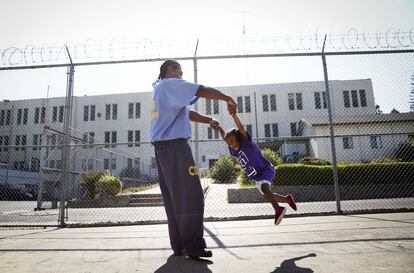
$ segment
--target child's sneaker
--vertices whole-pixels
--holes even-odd
[[[296,203],[295,202],[291,194],[289,194],[288,196],[287,194],[288,203],[291,208],[296,211],[297,209]]]
[[[276,211],[275,218],[275,225],[279,225],[281,222],[283,218],[286,211],[286,208],[281,206],[279,206]]]

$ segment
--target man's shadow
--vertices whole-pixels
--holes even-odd
[[[208,267],[208,265],[213,263],[212,261],[204,259],[193,259],[182,257],[173,256],[173,255],[168,258],[166,263],[156,270],[154,273],[175,273],[173,272],[180,273],[213,273]]]
[[[318,256],[314,253],[312,253],[305,256],[302,256],[289,259],[285,260],[281,263],[280,267],[278,267],[273,271],[270,273],[311,273],[315,272],[312,269],[299,267],[294,263],[297,261],[306,258],[310,257],[314,257]]]

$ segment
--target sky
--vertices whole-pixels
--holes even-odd
[[[414,27],[414,0],[300,0],[278,1],[261,0],[249,1],[244,0],[234,1],[189,1],[185,0],[165,1],[156,0],[146,1],[73,0],[69,1],[55,0],[0,0],[0,5],[3,11],[0,17],[0,50],[10,47],[23,48],[28,45],[61,44],[68,42],[83,42],[88,39],[171,40],[179,41],[204,40],[227,37],[252,36],[305,33],[312,31],[341,33],[351,28],[369,32],[384,31],[392,27],[408,31]],[[214,86],[221,86],[300,81],[323,80],[319,59],[311,58],[271,58],[265,59],[207,61],[199,62],[199,81],[204,84]],[[377,102],[386,111],[396,108],[402,111],[408,111],[409,75],[414,72],[414,58],[407,56],[348,58],[344,60],[340,58],[328,60],[333,79],[372,78]],[[146,64],[120,65],[78,68],[75,75],[75,96],[115,93],[150,91],[152,83],[157,75],[159,63]],[[47,86],[50,86],[50,96],[65,96],[65,69],[53,70],[0,72],[0,99],[20,99],[46,97]],[[183,67],[186,79],[193,80],[192,63],[184,62]],[[389,98],[390,91],[395,95]],[[232,45],[228,44],[230,53]]]

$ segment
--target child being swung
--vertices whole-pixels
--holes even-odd
[[[230,154],[237,159],[246,175],[249,180],[254,180],[258,189],[264,196],[267,201],[270,202],[275,210],[275,223],[277,226],[281,222],[286,211],[285,207],[279,205],[279,203],[288,203],[292,209],[297,210],[296,204],[291,194],[286,196],[275,194],[271,191],[271,182],[275,174],[276,170],[269,161],[265,159],[262,153],[256,143],[252,141],[250,134],[246,132],[240,120],[236,114],[232,112],[232,116],[237,126],[237,127],[226,132],[219,126],[214,129],[219,130],[219,131],[224,141],[228,144],[229,148]]]

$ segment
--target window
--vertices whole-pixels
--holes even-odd
[[[110,132],[108,131],[106,132],[104,132],[104,143],[110,143]],[[106,148],[107,148],[111,147],[108,145],[103,146]]]
[[[3,141],[3,136],[0,136],[0,152],[2,152],[3,148],[2,149]]]
[[[245,124],[246,130],[250,135],[251,136],[253,136],[252,125],[251,124],[247,124],[246,126]]]
[[[206,111],[205,111],[207,115],[211,115],[212,112],[211,111],[212,107],[211,109],[211,101],[210,99],[206,99]]]
[[[133,119],[134,104],[133,103],[129,103],[128,106],[128,119]]]
[[[112,118],[113,120],[117,120],[117,104],[112,104]]]
[[[9,109],[10,110],[6,110],[6,125],[10,125],[11,119],[11,110]]]
[[[132,158],[127,158],[127,167],[128,169],[132,169],[133,167],[133,162]]]
[[[140,132],[140,130],[135,130],[135,142],[137,142],[133,145],[136,147],[139,147],[140,146],[139,142],[141,141]]]
[[[214,137],[215,139],[219,139],[219,131],[218,130],[214,130]]]
[[[3,144],[4,146],[8,146],[10,143],[10,137],[8,136],[3,136]],[[8,148],[3,148],[3,151],[6,152],[8,151]]]
[[[298,110],[302,110],[303,109],[302,94],[303,93],[296,93],[296,105]]]
[[[41,139],[41,135],[39,134],[34,134],[33,137],[33,145],[41,145],[42,143]],[[36,150],[41,150],[41,147],[33,147],[32,149],[35,151]]]
[[[117,120],[117,104],[106,104],[105,109],[105,119],[108,120],[112,119],[113,120]],[[112,113],[112,118],[111,116]]]
[[[45,123],[46,115],[46,107],[41,107],[41,116],[40,123],[44,124]]]
[[[95,140],[94,137],[95,139],[95,133],[93,132],[89,132],[89,142],[90,144],[94,144]],[[90,149],[93,148],[93,145],[90,145],[89,147]]]
[[[135,119],[137,119],[141,118],[141,103],[135,103]]]
[[[277,111],[276,104],[276,95],[272,94],[271,96],[270,94],[270,101],[271,111]]]
[[[59,106],[59,122],[62,123],[64,118],[64,106]]]
[[[265,124],[264,127],[265,137],[267,138],[271,137],[271,133],[270,124]]]
[[[321,109],[321,101],[320,92],[316,92],[314,93],[315,109]]]
[[[113,144],[117,142],[117,132],[115,131],[110,131],[112,132],[107,131],[105,132],[104,133],[104,143],[111,143]],[[116,147],[116,145],[105,145],[105,148],[114,147]]]
[[[250,113],[251,111],[251,103],[250,96],[245,96],[245,111],[246,113]]]
[[[356,90],[352,90],[351,92],[352,102],[352,106],[355,107],[359,107],[358,99],[358,95]]]
[[[116,158],[112,158],[111,161],[111,170],[116,170]]]
[[[371,147],[373,149],[379,149],[383,147],[382,140],[381,136],[372,136],[370,137]]]
[[[63,169],[63,161],[61,160],[56,160],[56,168],[59,169]]]
[[[89,106],[84,106],[83,120],[86,121],[90,120],[89,119]]]
[[[289,110],[294,110],[295,108],[294,98],[294,94],[293,93],[289,93],[288,96],[288,100]]]
[[[56,106],[53,107],[52,118],[52,122],[57,122],[57,119],[58,107]]]
[[[107,104],[105,108],[105,118],[106,120],[110,120],[111,109],[111,105],[109,104]]]
[[[83,133],[82,140],[83,140],[83,144],[89,143],[88,142],[88,134],[87,133]],[[86,146],[82,146],[83,149],[87,149],[89,147],[85,145]]]
[[[106,158],[104,160],[104,168],[105,170],[109,170],[109,160],[110,159]]]
[[[349,91],[343,91],[344,104],[345,108],[350,108],[350,102]]]
[[[93,132],[87,132],[83,133],[83,144],[92,144],[94,143],[94,139],[95,133]],[[85,146],[87,145],[83,146],[83,149],[89,149],[93,148],[93,145]]]
[[[40,160],[37,158],[32,158],[30,162],[30,171],[37,172],[39,172],[40,164]]]
[[[63,147],[62,148],[63,142],[63,135],[56,135],[57,139],[57,145],[58,145],[57,149],[62,149]]]
[[[237,112],[239,113],[243,113],[243,97],[237,97]]]
[[[1,110],[0,115],[0,126],[3,126],[4,125],[5,117],[5,110]]]
[[[134,168],[139,170],[140,168],[140,158],[135,158],[134,161]]]
[[[21,136],[20,135],[16,135],[15,138],[15,145],[20,145],[21,140]],[[19,151],[20,149],[20,147],[16,147],[15,150],[15,151]]]
[[[352,149],[354,148],[353,143],[353,138],[351,137],[344,137],[342,138],[343,142],[343,148],[346,149]]]
[[[156,167],[156,159],[157,158],[153,157],[151,159],[151,168],[155,169]]]
[[[365,90],[359,90],[359,94],[360,98],[361,107],[367,107],[367,103]]]
[[[53,169],[56,167],[55,164],[55,160],[50,160],[49,163],[49,167]]]
[[[326,92],[322,92],[323,106],[324,109],[327,109],[327,99]]]
[[[267,112],[269,111],[269,107],[268,96],[266,95],[262,95],[262,102],[263,112]]]
[[[40,119],[40,108],[38,107],[35,108],[34,120],[34,124],[38,124]]]
[[[315,109],[321,109],[323,103],[323,108],[326,109],[327,107],[326,92],[314,92]]]
[[[296,123],[290,123],[291,131],[291,136],[299,136],[298,124]]]
[[[213,106],[214,114],[219,114],[219,101],[217,100],[213,100]]]
[[[56,134],[52,134],[50,137],[52,148],[51,146],[51,150],[55,149],[56,143],[56,136],[57,138]]]
[[[272,131],[273,137],[279,137],[278,126],[278,124],[276,123],[274,124],[272,124]]]
[[[26,136],[27,135],[22,135],[21,138],[21,145],[26,146],[27,144],[26,139],[27,141]],[[25,147],[24,147],[20,149],[23,151],[25,151]]]
[[[207,137],[208,139],[212,139],[213,137],[212,128],[208,127],[210,128],[207,128]]]
[[[129,143],[128,146],[129,147],[134,147],[132,146],[138,147],[140,146],[139,142],[141,141],[140,136],[140,131],[138,130],[134,130],[136,131],[129,130],[127,134],[127,138],[128,138],[127,142]],[[134,136],[135,133],[135,138]]]
[[[17,116],[17,125],[21,125],[22,121],[22,117],[23,109],[18,109]]]
[[[28,108],[25,108],[23,111],[23,124],[27,124],[28,116]]]
[[[127,143],[128,141],[128,147],[133,147],[133,131],[131,130],[129,130],[127,134],[127,139],[128,137]]]
[[[96,110],[96,106],[94,105],[90,105],[90,119],[91,121],[95,121]]]

